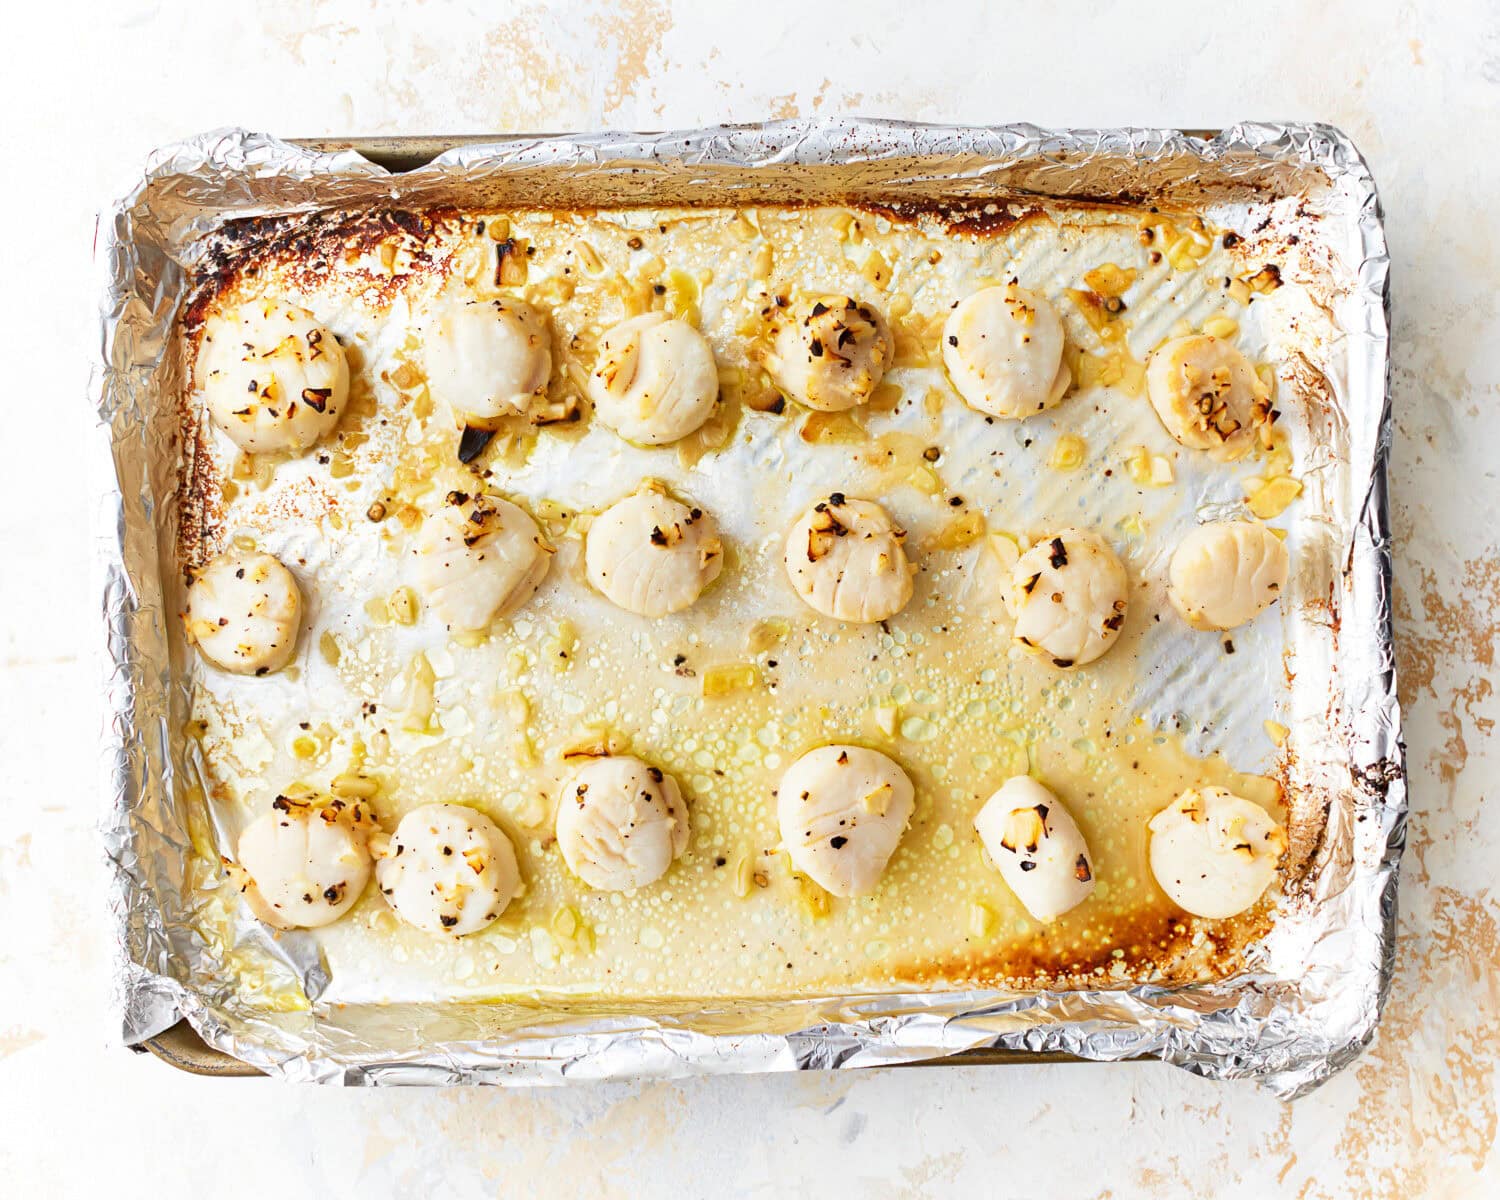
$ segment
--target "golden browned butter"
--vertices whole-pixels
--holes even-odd
[[[1078,985],[1225,974],[1269,919],[1265,905],[1227,923],[1190,920],[1158,890],[1146,865],[1147,820],[1188,787],[1217,783],[1279,810],[1275,749],[1264,731],[1284,682],[1276,612],[1231,645],[1177,623],[1163,595],[1161,565],[1211,490],[1283,498],[1295,482],[1288,444],[1245,464],[1213,464],[1170,441],[1142,397],[1144,357],[1169,335],[1212,326],[1260,362],[1267,337],[1254,320],[1260,264],[1238,259],[1199,224],[1078,209],[983,231],[927,214],[771,208],[422,216],[320,225],[311,236],[235,244],[231,269],[200,297],[196,317],[272,293],[309,308],[345,342],[353,374],[350,405],[336,435],[300,460],[240,459],[203,426],[191,401],[182,554],[187,564],[228,543],[277,553],[313,597],[295,665],[277,677],[240,681],[194,667],[192,731],[202,749],[209,796],[237,829],[290,784],[358,786],[388,829],[418,804],[452,800],[488,812],[516,842],[525,889],[490,929],[463,940],[433,938],[401,924],[372,890],[343,922],[317,933],[334,973],[330,1001],[580,994],[635,998],[788,995],[940,985]],[[916,813],[875,895],[836,900],[793,872],[778,845],[774,797],[780,772],[804,751],[835,740],[874,746],[901,762],[916,786]],[[679,779],[693,815],[690,847],[659,883],[630,895],[594,893],[567,872],[551,836],[556,790],[570,754],[608,748],[638,755]],[[437,306],[505,295],[524,297],[548,316],[555,355],[544,420],[505,425],[469,467],[457,460],[459,428],[426,389],[421,322]],[[423,609],[410,569],[416,530],[448,492],[485,487],[528,508],[558,550],[546,581],[525,608],[483,632],[453,636]],[[1065,320],[1075,387],[1057,409],[1020,423],[966,409],[943,377],[937,339],[950,306],[977,288],[1015,278],[1052,299]],[[1131,596],[1119,643],[1089,668],[1063,672],[1013,646],[999,584],[1017,542],[1070,524],[1093,528],[1112,543],[1130,572]],[[583,385],[603,330],[649,308],[685,317],[710,339],[720,371],[720,406],[703,430],[673,447],[631,447],[590,418]],[[713,514],[725,538],[726,568],[692,609],[655,621],[618,611],[587,586],[581,560],[590,517],[648,478]],[[906,531],[916,594],[900,615],[870,627],[829,622],[801,605],[780,564],[785,531],[802,510],[831,491],[880,501]],[[808,413],[778,397],[761,365],[771,321],[798,297],[837,290],[880,306],[896,335],[896,362],[869,405],[849,413]],[[972,817],[1007,777],[1030,771],[1065,801],[1090,845],[1099,886],[1081,906],[1046,927],[1029,917],[982,854]],[[1227,757],[1189,755],[1177,733],[1144,716],[1161,688],[1176,689],[1201,751],[1223,744]],[[232,904],[205,854],[203,929],[223,945]]]

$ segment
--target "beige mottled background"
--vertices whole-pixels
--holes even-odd
[[[1500,855],[1500,816],[1482,806],[1500,768],[1494,745],[1500,450],[1500,5],[1493,0],[1233,4],[871,0],[823,9],[808,3],[374,3],[369,0],[84,4],[50,0],[11,9],[0,29],[0,337],[0,456],[0,1195],[9,1196],[644,1196],[1494,1196],[1500,1016],[1500,907],[1493,886]],[[1217,125],[1241,118],[1321,119],[1343,126],[1368,155],[1384,195],[1394,261],[1397,437],[1393,481],[1399,649],[1415,812],[1403,886],[1399,978],[1377,1043],[1351,1070],[1292,1107],[1246,1086],[1213,1085],[1160,1065],[956,1069],[584,1086],[554,1091],[353,1092],[188,1078],[114,1046],[105,1009],[105,923],[97,882],[93,649],[100,624],[86,574],[86,486],[78,471],[88,365],[97,351],[89,263],[96,206],[126,188],[151,146],[213,126],[239,124],[287,135],[675,127],[821,112],[976,122]]]

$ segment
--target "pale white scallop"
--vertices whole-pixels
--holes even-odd
[[[1227,630],[1248,622],[1278,600],[1286,586],[1290,560],[1284,543],[1266,526],[1250,521],[1226,521],[1203,524],[1188,534],[1179,545],[1170,562],[1168,597],[1174,608],[1193,627],[1204,630]]]
[[[246,302],[206,321],[197,359],[196,374],[211,420],[247,453],[284,453],[305,450],[332,431],[348,401],[349,371],[344,349],[332,333],[305,310],[272,298]]]
[[[264,675],[279,670],[289,662],[296,647],[302,608],[301,590],[289,570],[271,554],[229,551],[210,560],[195,571],[187,590],[184,620],[189,639],[206,659],[224,670],[240,674]]]
[[[1095,885],[1093,867],[1087,844],[1068,810],[1049,789],[1027,775],[1009,778],[989,799],[973,821],[988,854],[1014,894],[1031,915],[1041,922],[1050,922],[1075,907],[1090,895]]]
[[[240,833],[236,850],[237,860],[227,866],[230,878],[258,919],[279,929],[320,927],[337,920],[357,902],[371,875],[371,856],[367,840],[376,823],[366,807],[326,797],[295,798],[277,797],[271,811],[256,819]]]
[[[545,398],[552,364],[551,341],[545,320],[535,308],[519,299],[467,300],[448,298],[440,301],[423,326],[422,362],[433,399],[449,407],[459,425],[491,429],[507,417],[526,415]]]
[[[765,364],[778,389],[788,398],[807,407],[823,411],[844,411],[868,402],[894,360],[895,341],[882,313],[873,305],[841,295],[824,295],[799,303],[776,324]]]
[[[1148,397],[1168,433],[1183,446],[1208,452],[1215,459],[1228,462],[1245,456],[1260,438],[1268,442],[1271,424],[1274,418],[1269,392],[1244,354],[1223,339],[1201,334],[1171,339],[1155,350],[1148,360],[1146,375]]]
[[[534,519],[517,505],[497,496],[450,493],[443,507],[423,521],[413,552],[416,558],[415,579],[424,601],[442,623],[457,631],[476,631],[524,606],[547,573],[553,551]]]
[[[945,324],[941,347],[948,378],[969,407],[1000,418],[1021,419],[1055,406],[1063,399],[1071,382],[1071,373],[1063,359],[1065,331],[1054,305],[1043,296],[1013,283],[985,288],[966,297],[952,309]]]
[[[1060,668],[1080,667],[1098,659],[1113,645],[1124,622],[1129,582],[1123,565],[1105,540],[1092,532],[1069,527],[1040,540],[1020,556],[1013,567],[1005,601],[1015,619],[1014,639]]]
[[[687,609],[722,571],[724,553],[717,526],[710,513],[683,503],[651,487],[644,487],[612,505],[592,521],[586,537],[585,568],[588,581],[610,601],[628,611],[653,618]]]
[[[715,358],[707,340],[687,322],[656,311],[631,318],[609,330],[601,340],[596,365],[588,379],[588,393],[598,417],[622,437],[635,444],[658,445],[677,441],[698,429],[711,415],[720,390]]]
[[[782,776],[778,789],[778,818],[782,842],[795,868],[832,894],[842,897],[863,896],[876,890],[914,810],[914,788],[901,766],[877,751],[850,745],[829,745],[812,750],[795,761]]]
[[[481,931],[501,915],[520,888],[520,873],[511,839],[487,816],[469,807],[436,802],[408,811],[384,845],[378,847],[375,871],[378,886],[393,910],[406,922],[429,933],[463,936]]]
[[[784,550],[784,564],[790,581],[802,600],[817,612],[838,620],[863,623],[879,622],[903,610],[913,593],[911,568],[903,548],[904,531],[897,527],[881,504],[834,494],[806,511],[791,527]]]
[[[1288,844],[1285,831],[1264,808],[1219,786],[1188,790],[1150,820],[1149,862],[1153,876],[1172,901],[1188,912],[1206,918],[1231,917],[1253,905],[1269,887]]]
[[[556,820],[557,843],[568,868],[591,888],[604,891],[627,891],[645,887],[662,877],[675,859],[685,850],[689,837],[688,812],[675,778],[631,756],[595,757],[574,770],[560,791]]]

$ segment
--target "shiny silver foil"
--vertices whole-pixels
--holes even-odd
[[[1406,795],[1392,644],[1386,461],[1389,440],[1387,255],[1378,197],[1364,162],[1342,133],[1322,125],[1241,124],[1208,139],[1166,130],[1045,131],[1028,125],[957,128],[865,121],[796,121],[670,134],[530,137],[455,146],[422,168],[396,175],[353,152],[323,153],[243,130],[209,133],[154,153],[140,182],[99,219],[101,354],[91,397],[97,406],[95,555],[105,620],[104,834],[117,953],[116,998],[124,1042],[135,1047],[185,1018],[209,1046],[284,1078],[343,1083],[557,1083],[573,1079],[855,1067],[917,1061],[987,1046],[1109,1060],[1151,1055],[1212,1078],[1255,1077],[1285,1097],[1311,1089],[1352,1060],[1372,1035],[1390,982]],[[171,337],[207,236],[230,218],[377,205],[501,205],[541,194],[550,208],[690,197],[706,203],[947,198],[1210,205],[1296,195],[1316,216],[1338,290],[1339,369],[1327,373],[1329,397],[1341,423],[1352,499],[1338,532],[1345,551],[1335,585],[1338,628],[1332,703],[1312,770],[1334,801],[1307,877],[1243,975],[1211,984],[1048,993],[962,992],[719,1002],[708,1007],[482,1004],[318,1007],[324,968],[310,938],[284,935],[272,951],[314,1000],[311,1012],[273,1013],[241,1002],[186,917],[185,866],[191,847],[182,795],[194,773],[183,738],[182,664],[162,586],[172,571],[180,372]]]

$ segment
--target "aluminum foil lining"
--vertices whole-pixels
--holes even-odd
[[[101,354],[91,393],[97,407],[95,556],[105,621],[104,832],[116,942],[115,993],[124,1042],[134,1046],[185,1018],[210,1046],[284,1078],[347,1083],[555,1083],[567,1080],[889,1065],[993,1047],[1111,1060],[1151,1055],[1212,1078],[1255,1077],[1285,1097],[1311,1089],[1352,1060],[1373,1033],[1393,970],[1397,866],[1404,843],[1406,793],[1392,647],[1386,463],[1389,442],[1387,253],[1376,189],[1362,159],[1341,132],[1322,125],[1239,124],[1208,140],[1168,130],[1045,131],[1031,126],[939,127],[890,122],[817,120],[666,134],[527,137],[456,147],[418,170],[394,175],[355,153],[322,153],[238,129],[205,134],[154,153],[139,184],[100,216]],[[1338,280],[1336,362],[1323,372],[1353,486],[1334,601],[1338,627],[1334,696],[1317,737],[1319,782],[1336,796],[1300,902],[1281,915],[1252,971],[1217,983],[1062,992],[945,992],[664,1005],[398,1004],[274,1012],[247,1007],[214,971],[183,894],[192,834],[182,798],[192,774],[181,729],[184,702],[163,586],[171,564],[179,375],[170,337],[208,235],[230,218],[379,205],[506,205],[543,192],[550,207],[640,202],[651,188],[668,184],[706,204],[945,197],[1002,202],[1215,204],[1289,196],[1319,218],[1325,264]],[[277,952],[314,1001],[326,980],[310,940],[279,938]]]

